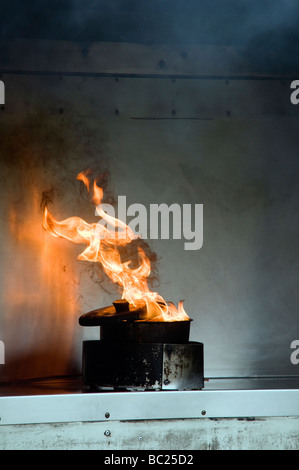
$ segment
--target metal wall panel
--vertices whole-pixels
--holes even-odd
[[[109,191],[113,196],[127,195],[128,205],[138,201],[148,207],[152,203],[202,203],[204,207],[204,245],[199,251],[184,251],[184,240],[153,240],[149,243],[159,258],[159,292],[168,300],[186,299],[185,308],[192,318],[191,339],[205,343],[205,376],[298,375],[298,366],[290,362],[290,343],[299,336],[297,316],[298,306],[297,212],[298,204],[298,108],[290,103],[290,77],[258,76],[235,50],[223,48],[192,48],[179,58],[180,49],[115,45],[92,45],[85,60],[81,45],[65,43],[22,43],[17,42],[6,46],[8,53],[2,76],[6,89],[6,103],[0,113],[1,197],[1,299],[0,340],[5,342],[6,364],[0,366],[1,380],[44,375],[66,374],[80,371],[82,338],[97,337],[98,331],[79,328],[77,318],[85,311],[111,303],[119,293],[104,277],[98,283],[95,268],[76,261],[80,248],[48,237],[41,229],[42,206],[47,202],[57,219],[78,215],[90,221],[96,220],[89,199],[75,179],[78,172],[90,166],[97,171],[109,170],[111,177]]]

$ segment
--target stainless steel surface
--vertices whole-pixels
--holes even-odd
[[[157,420],[201,418],[269,417],[290,416],[299,416],[299,389],[266,390],[223,390],[140,392],[56,394],[52,395],[4,396],[0,397],[0,425],[7,425],[12,424],[81,422],[136,420]]]
[[[298,449],[299,435],[298,397],[299,391],[299,377],[250,377],[223,379],[210,378],[206,383],[205,391],[178,394],[177,392],[159,392],[103,394],[80,394],[81,377],[59,377],[27,381],[0,385],[0,418],[0,448],[5,450],[64,449],[101,449],[111,453],[111,449],[126,450],[207,450],[273,450]],[[225,414],[238,415],[234,417],[221,417]],[[181,418],[192,413],[192,418]],[[266,388],[273,387],[273,391]],[[164,419],[158,417],[169,417]]]

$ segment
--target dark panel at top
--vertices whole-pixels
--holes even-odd
[[[42,2],[35,0],[28,2],[16,0],[13,2],[3,1],[0,10],[2,24],[0,32],[0,39],[21,38],[79,41],[83,43],[92,41],[131,42],[151,44],[200,44],[245,45],[250,58],[265,68],[265,62],[269,70],[291,72],[297,69],[297,46],[299,38],[299,32],[297,27],[299,15],[299,2],[285,2],[281,0],[250,1],[230,0],[192,0],[186,1],[174,0],[46,0]]]

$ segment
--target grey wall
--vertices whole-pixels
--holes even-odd
[[[120,294],[96,267],[75,260],[82,248],[50,237],[41,230],[42,210],[46,202],[57,219],[77,215],[91,222],[96,220],[93,207],[81,184],[75,179],[78,172],[90,167],[97,173],[107,171],[110,175],[105,194],[110,202],[125,194],[129,203],[204,204],[204,244],[199,251],[184,251],[184,240],[149,240],[150,247],[158,257],[154,267],[159,276],[153,286],[167,299],[175,302],[185,298],[185,307],[192,320],[191,339],[205,343],[205,376],[298,375],[298,367],[290,362],[290,343],[299,337],[298,320],[298,183],[298,126],[299,108],[290,103],[291,77],[257,73],[252,65],[243,59],[242,50],[227,47],[195,46],[142,46],[134,44],[92,43],[83,55],[81,45],[76,43],[43,41],[12,41],[7,50],[6,62],[2,67],[2,79],[5,83],[6,103],[0,113],[1,208],[0,253],[1,304],[0,311],[0,338],[5,344],[5,365],[0,365],[0,380],[76,373],[81,371],[81,339],[98,337],[98,330],[79,328],[78,317],[89,310],[110,304]]]

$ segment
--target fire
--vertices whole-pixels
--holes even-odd
[[[92,201],[96,208],[97,213],[101,218],[100,223],[88,223],[79,217],[71,217],[58,222],[45,207],[43,219],[43,228],[53,236],[66,239],[74,243],[88,245],[78,257],[79,260],[101,263],[106,273],[113,283],[117,284],[122,290],[122,298],[127,300],[130,304],[137,306],[141,301],[146,303],[147,315],[143,320],[150,321],[179,321],[190,320],[183,307],[184,302],[180,301],[177,308],[172,302],[167,302],[156,292],[150,291],[147,280],[151,272],[151,263],[142,247],[138,246],[138,257],[139,265],[135,268],[130,268],[130,261],[122,262],[118,248],[127,245],[138,238],[130,228],[122,221],[107,214],[103,209],[101,205],[103,197],[103,189],[97,185],[97,181],[95,179],[92,186],[89,176],[89,170],[78,174],[76,178],[84,183],[88,192],[92,192]]]

